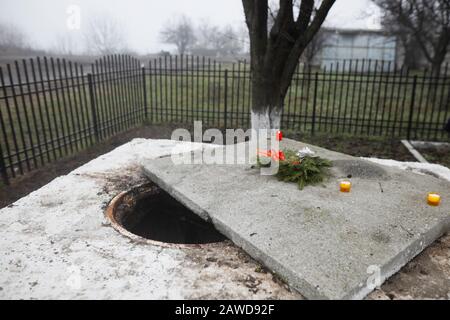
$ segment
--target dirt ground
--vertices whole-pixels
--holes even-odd
[[[369,299],[450,299],[450,235],[448,234],[439,239],[410,262],[397,273],[385,282],[382,286],[367,297]],[[0,208],[6,206],[22,197],[46,184],[58,176],[66,174],[85,163],[135,138],[169,138],[176,125],[169,126],[153,125],[137,128],[123,133],[72,156],[60,160],[12,181],[10,186],[4,186],[0,188]],[[357,156],[388,158],[404,161],[414,161],[414,159],[399,141],[364,137],[359,138],[355,137],[317,135],[313,137],[294,133],[287,133],[286,136],[337,151]],[[433,158],[428,158],[431,162]]]
[[[416,161],[415,159],[398,139],[376,137],[358,136],[339,135],[321,134],[319,133],[313,136],[307,134],[303,134],[287,132],[286,136],[290,138],[326,148],[331,150],[348,154],[355,156],[368,157],[373,157],[387,159],[394,159],[400,161]]]
[[[450,147],[448,146],[432,146],[434,147],[422,148],[416,148],[425,158],[428,161],[432,163],[436,163],[450,168]]]
[[[64,175],[95,158],[114,149],[119,146],[135,138],[170,139],[173,129],[177,127],[176,125],[170,126],[166,126],[153,125],[149,126],[139,127],[117,135],[109,139],[88,148],[74,155],[60,159],[43,167],[11,180],[9,186],[4,186],[0,187],[0,208],[4,207],[46,184],[60,175]]]
[[[139,127],[117,135],[76,154],[72,156],[66,157],[12,180],[10,186],[0,186],[0,208],[4,207],[46,184],[58,176],[66,174],[85,163],[135,138],[169,139],[173,130],[179,126],[175,125],[155,125]],[[313,144],[336,151],[358,156],[385,158],[403,161],[415,161],[408,151],[399,140],[362,137],[354,137],[318,134],[314,136],[288,132],[285,135],[290,138]]]

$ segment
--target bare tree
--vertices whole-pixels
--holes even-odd
[[[316,1],[312,0],[302,0],[297,14],[294,17],[294,5],[293,0],[279,0],[279,9],[274,17],[272,26],[268,28],[269,8],[267,0],[242,0],[250,37],[250,47],[252,78],[252,128],[257,129],[263,128],[268,129],[276,129],[280,127],[280,121],[285,97],[301,55],[319,30],[335,0]]]
[[[23,49],[28,49],[29,45],[27,40],[27,36],[25,34],[21,29],[14,25],[10,24],[0,24],[0,52],[9,52],[18,50]]]
[[[237,31],[235,31],[231,25],[228,25],[223,28],[219,38],[218,47],[222,55],[235,55],[241,52],[243,47],[242,42]]]
[[[313,66],[312,65],[317,56],[321,51],[324,47],[326,40],[326,34],[323,29],[320,29],[317,33],[316,35],[310,42],[307,46],[302,56],[304,62],[307,67]]]
[[[373,0],[384,12],[385,24],[390,24],[395,31],[403,36],[403,40],[407,45],[406,50],[415,49],[408,45],[418,46],[421,50],[424,56],[431,65],[433,75],[438,75],[450,46],[450,0]]]
[[[195,51],[198,52],[205,53],[209,55],[214,55],[217,53],[215,47],[217,39],[217,34],[219,34],[219,27],[215,25],[212,25],[209,21],[205,20],[200,23],[195,31],[196,35],[196,41],[194,47]]]
[[[105,15],[99,15],[89,20],[86,32],[84,34],[85,43],[87,52],[91,54],[105,55],[110,54],[122,53],[127,51],[127,44],[124,29],[121,24],[112,17]]]
[[[185,54],[187,50],[191,48],[195,43],[196,39],[193,25],[190,19],[183,15],[178,18],[174,21],[168,22],[163,28],[160,32],[160,38],[163,43],[172,44],[176,46],[179,54]]]
[[[72,55],[78,52],[80,52],[79,45],[79,44],[76,38],[71,34],[60,34],[58,35],[57,35],[53,49],[54,52],[58,54],[68,55]]]
[[[220,28],[219,26],[213,25],[206,21],[203,21],[196,30],[196,38],[195,51],[207,53],[214,55],[228,56],[237,54],[241,52],[243,48],[243,41],[237,31],[230,25]]]

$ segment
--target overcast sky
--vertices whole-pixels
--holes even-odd
[[[156,52],[162,49],[173,49],[172,47],[159,43],[159,31],[164,24],[178,15],[184,14],[196,22],[206,18],[210,23],[221,25],[231,24],[240,27],[244,21],[244,17],[241,0],[0,0],[0,22],[12,23],[22,29],[29,37],[35,46],[47,49],[52,48],[55,44],[57,37],[69,33],[73,37],[80,38],[86,28],[86,23],[91,17],[102,14],[106,14],[115,18],[123,28],[126,34],[129,47],[139,53]],[[378,28],[377,20],[378,12],[369,0],[337,0],[327,19],[326,24],[333,27],[350,28]],[[68,9],[71,5],[77,5],[80,9],[81,22],[80,29],[71,30],[67,27]]]

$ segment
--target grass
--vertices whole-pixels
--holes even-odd
[[[330,74],[319,73],[317,77],[317,90],[315,90],[315,75],[308,76],[300,75],[295,77],[286,97],[283,119],[283,127],[309,130],[314,116],[318,129],[325,131],[346,132],[358,134],[406,136],[412,107],[412,131],[416,139],[437,139],[441,137],[442,126],[450,115],[448,103],[449,99],[448,85],[441,82],[435,87],[420,76],[413,96],[413,77],[403,78],[389,74],[368,77],[367,75],[353,74]],[[158,106],[154,111],[155,120],[166,121],[201,118],[209,121],[221,121],[226,108],[228,116],[228,125],[237,126],[247,122],[251,99],[249,79],[229,73],[226,91],[223,71],[220,75],[209,74],[204,75],[200,72],[186,72],[181,75],[172,76],[161,73],[146,78],[151,105]]]

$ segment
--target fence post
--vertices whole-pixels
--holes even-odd
[[[313,136],[315,133],[316,114],[317,97],[318,81],[318,72],[315,73],[314,86],[314,90],[313,105],[312,124],[311,132]]]
[[[224,123],[225,131],[227,128],[228,108],[228,69],[225,69],[224,78],[225,76],[224,89]]]
[[[408,122],[407,136],[407,140],[410,141],[411,139],[412,122],[413,118],[414,101],[416,92],[417,80],[417,75],[415,75],[413,81],[412,95],[411,96],[410,110]]]
[[[2,179],[5,185],[9,185],[9,182],[6,167],[3,155],[3,151],[1,145],[0,146],[0,168]]]
[[[145,69],[145,65],[143,65],[141,69],[142,71],[142,78],[143,88],[144,102],[145,120],[148,120],[148,109],[147,92],[146,80]]]
[[[91,73],[88,73],[88,78],[89,96],[91,104],[92,120],[93,122],[94,134],[96,142],[100,141],[99,140],[99,134],[98,127],[96,110],[95,101],[94,85],[92,75]]]

